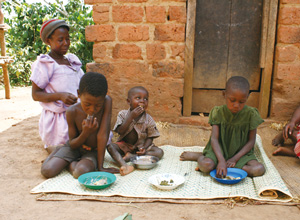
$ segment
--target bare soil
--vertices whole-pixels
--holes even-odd
[[[176,220],[183,219],[188,220],[213,219],[300,219],[300,211],[297,206],[277,205],[246,205],[238,204],[231,208],[223,204],[173,204],[157,202],[153,203],[116,203],[93,201],[36,201],[36,195],[30,194],[30,190],[41,182],[45,180],[40,173],[41,161],[47,157],[47,153],[44,149],[38,133],[38,121],[41,108],[38,103],[33,101],[31,97],[31,87],[11,89],[11,100],[4,99],[4,90],[0,90],[0,165],[1,169],[0,174],[0,220],[30,219],[33,220],[37,219],[50,220],[57,219],[96,220],[111,220],[127,212],[132,214],[134,220],[140,219],[149,220],[155,219],[159,220],[168,219]],[[263,144],[270,144],[271,140],[276,132],[271,128],[263,133]]]

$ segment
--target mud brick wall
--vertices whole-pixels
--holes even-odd
[[[140,85],[146,87],[149,92],[149,108],[148,112],[157,120],[172,122],[178,122],[182,109],[182,103],[184,78],[184,55],[186,16],[186,0],[85,0],[85,4],[93,5],[93,18],[95,25],[86,27],[86,39],[94,44],[93,51],[94,63],[87,64],[87,71],[92,71],[104,74],[107,78],[109,85],[109,94],[113,99],[113,112],[112,121],[115,122],[117,113],[121,110],[129,108],[126,100],[127,96],[127,92],[131,87]]]
[[[277,38],[275,56],[272,87],[270,116],[278,119],[289,120],[291,117],[294,111],[300,104],[300,0],[280,0],[277,31]]]

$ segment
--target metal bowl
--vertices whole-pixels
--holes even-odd
[[[159,158],[158,158],[154,156],[135,156],[131,161],[137,169],[151,169],[156,166],[158,161],[159,161]]]

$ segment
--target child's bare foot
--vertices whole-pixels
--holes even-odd
[[[198,159],[202,154],[201,152],[194,152],[184,151],[180,156],[180,160],[183,161],[197,161]]]
[[[124,165],[126,166],[121,166],[120,169],[120,173],[122,176],[126,175],[130,173],[134,170],[134,167],[129,165]]]
[[[129,152],[127,152],[123,158],[125,162],[129,162],[131,158],[135,156],[135,155]]]
[[[293,149],[293,147],[278,147],[272,154],[275,156],[279,155],[286,156],[296,157],[296,155]]]
[[[272,141],[272,145],[277,146],[282,146],[284,143],[284,139],[282,131],[281,133],[277,134],[273,140]]]

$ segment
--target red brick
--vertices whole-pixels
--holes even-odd
[[[288,43],[286,44],[300,43],[300,27],[298,26],[284,26],[280,25],[278,29],[278,35],[277,33],[278,43]]]
[[[164,23],[166,20],[166,10],[164,6],[146,6],[146,18],[147,22],[154,23]]]
[[[101,59],[105,57],[106,55],[106,46],[99,44],[94,44],[93,49],[93,57],[94,59],[98,58],[102,58]]]
[[[300,62],[296,62],[298,63],[287,63],[289,64],[283,63],[278,63],[277,67],[275,67],[275,74],[276,78],[280,80],[283,80],[288,81],[286,80],[294,81],[294,80],[299,82],[300,76]]]
[[[118,0],[118,2],[132,3],[139,3],[146,2],[149,0]]]
[[[147,26],[120,26],[118,32],[118,38],[119,40],[130,41],[144,41],[149,40],[149,27]]]
[[[178,56],[182,59],[184,59],[184,55],[185,45],[171,45],[172,55],[171,53],[171,58],[176,58]]]
[[[113,58],[133,59],[142,59],[141,54],[141,48],[133,44],[116,44],[113,50]]]
[[[94,5],[92,4],[103,3],[112,3],[112,0],[84,0],[84,3],[87,4]]]
[[[161,0],[164,2],[186,2],[188,0]]]
[[[170,6],[169,9],[169,20],[172,21],[176,21],[180,23],[186,23],[186,8],[182,6]]]
[[[144,62],[130,61],[126,62],[123,62],[115,63],[116,68],[114,74],[116,75],[113,77],[118,78],[123,80],[121,81],[125,81],[128,83],[133,83],[131,84],[137,83],[141,83],[147,81],[148,78],[151,78],[151,75],[149,75],[149,67],[148,63]]]
[[[289,45],[285,46],[277,46],[276,51],[276,60],[279,62],[293,62],[299,55],[299,51],[298,47],[292,45]]]
[[[184,42],[185,38],[185,25],[173,24],[163,24],[161,25],[157,25],[155,28],[155,33],[154,31],[155,39],[156,40],[165,41],[169,41]]]
[[[280,3],[283,4],[300,4],[300,0],[280,0]]]
[[[147,44],[146,46],[147,54],[147,58],[150,60],[161,60],[165,58],[166,56],[165,46],[161,44]]]
[[[300,24],[300,7],[282,7],[280,10],[279,14],[278,23],[280,24],[284,24],[288,25],[293,24]]]
[[[110,77],[108,76],[111,75],[114,71],[114,66],[112,64],[108,63],[87,63],[86,68],[87,72],[95,72],[100,73],[106,76],[106,77]]]
[[[85,28],[85,32],[86,40],[90,42],[110,41],[114,41],[115,39],[115,31],[113,26],[111,25],[91,25],[93,26],[88,26]]]
[[[112,12],[113,20],[113,21],[118,22],[135,22],[133,23],[141,22],[143,21],[144,11],[142,7],[132,6],[113,6]]]
[[[95,23],[103,23],[109,21],[109,6],[93,6],[93,19]]]
[[[153,64],[153,76],[160,77],[168,77],[179,78],[183,78],[184,74],[184,63],[182,62],[158,62]]]

